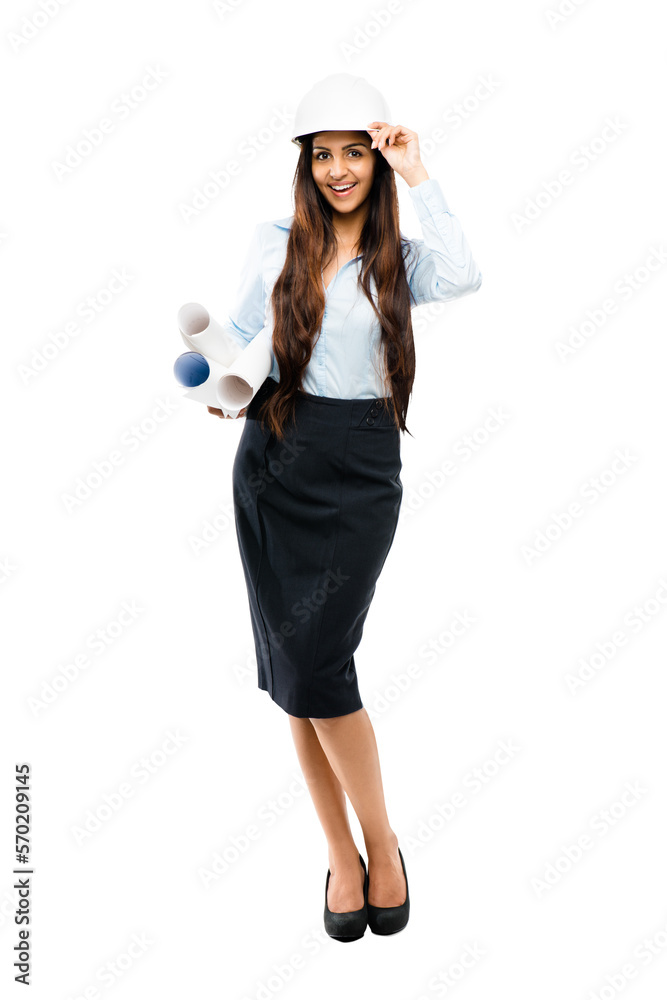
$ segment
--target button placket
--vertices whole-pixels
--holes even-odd
[[[369,416],[367,417],[366,422],[368,425],[372,425],[375,423],[375,419],[378,415],[381,404],[381,400],[375,400],[373,403],[369,412]]]
[[[326,332],[324,328],[326,313],[326,306],[323,319],[321,333],[314,346],[314,354],[318,364],[317,373],[317,382],[319,395],[323,396],[326,395],[326,365],[325,344]]]

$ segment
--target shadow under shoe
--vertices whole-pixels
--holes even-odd
[[[327,894],[331,873],[329,868],[327,872],[325,891],[324,924],[327,934],[334,939],[340,941],[353,941],[363,937],[367,924],[367,911],[366,907],[368,888],[368,874],[363,857],[359,853],[359,858],[364,871],[364,905],[357,910],[340,912],[332,911],[328,908]]]
[[[367,909],[368,926],[372,933],[380,935],[392,934],[404,929],[409,920],[410,904],[408,882],[403,856],[399,846],[398,851],[402,866],[406,884],[406,899],[402,904],[388,907],[376,907],[368,902],[368,875],[366,879],[366,894],[365,898]]]

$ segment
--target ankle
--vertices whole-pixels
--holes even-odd
[[[334,845],[330,844],[328,848],[329,865],[332,875],[336,870],[351,869],[360,866],[359,857],[359,852],[353,840],[351,843],[339,844]]]
[[[383,838],[376,841],[366,841],[366,847],[369,863],[373,860],[378,862],[398,857],[398,849],[399,843],[397,835],[392,830]]]

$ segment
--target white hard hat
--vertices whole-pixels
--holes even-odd
[[[366,133],[368,124],[376,120],[390,123],[391,115],[385,99],[380,92],[363,78],[349,73],[334,73],[320,80],[307,92],[298,105],[294,120],[292,141],[300,146],[299,136],[326,131],[362,131]]]

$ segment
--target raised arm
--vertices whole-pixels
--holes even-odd
[[[438,181],[434,178],[428,178],[409,188],[410,195],[420,222],[424,238],[410,240],[411,249],[406,261],[406,272],[411,290],[415,298],[415,305],[459,297],[477,290],[482,282],[482,274],[473,258],[459,220],[450,210]]]

